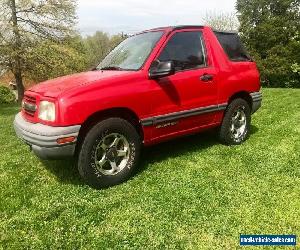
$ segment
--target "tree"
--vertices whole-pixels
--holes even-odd
[[[86,53],[88,68],[92,68],[98,65],[110,51],[114,48],[122,41],[128,36],[123,34],[114,35],[110,37],[108,34],[101,31],[97,31],[94,35],[85,37],[83,40],[86,49],[87,55]]]
[[[239,23],[235,13],[231,13],[219,12],[221,13],[213,12],[207,12],[205,17],[203,20],[205,24],[206,25],[210,26],[214,29],[226,31],[224,30],[234,31],[238,30],[239,26]]]
[[[245,43],[257,62],[261,71],[262,81],[265,86],[284,87],[300,87],[300,78],[295,66],[300,64],[300,0],[237,0],[236,6],[240,23],[240,32]]]
[[[121,34],[117,34],[110,37],[110,46],[111,50],[115,48],[117,46],[124,40],[129,37],[128,36],[128,35],[122,32]]]
[[[88,36],[84,39],[84,43],[86,48],[87,53],[87,57],[89,68],[92,68],[98,65],[101,60],[109,53],[110,49],[110,40],[108,34],[101,31],[97,31],[94,35],[90,36]]]
[[[74,34],[73,28],[75,24],[76,18],[75,12],[76,4],[76,0],[0,0],[0,14],[1,18],[0,25],[0,55],[1,53],[0,63],[1,67],[10,70],[13,74],[17,85],[19,102],[22,100],[24,93],[23,77],[25,72],[32,67],[32,64],[28,64],[26,59],[28,53],[32,53],[33,49],[45,42],[50,41],[54,43],[59,43]]]
[[[25,61],[28,68],[24,74],[25,78],[33,80],[35,82],[40,82],[50,78],[54,78],[58,76],[67,75],[75,72],[79,72],[87,69],[87,61],[85,56],[86,52],[84,46],[80,37],[71,37],[73,38],[66,39],[60,43],[56,43],[51,41],[43,41],[33,49],[29,51],[26,55]]]

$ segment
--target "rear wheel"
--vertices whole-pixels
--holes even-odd
[[[219,133],[219,137],[222,142],[228,145],[238,145],[245,141],[249,134],[251,121],[251,110],[249,104],[243,99],[239,98],[232,101],[229,105],[225,112],[223,120]]]
[[[88,133],[85,138],[79,153],[78,166],[79,172],[83,179],[91,186],[95,188],[102,188],[112,186],[120,183],[130,178],[135,171],[140,153],[141,145],[141,141],[139,135],[134,127],[128,121],[118,118],[110,118],[100,122],[93,127]]]

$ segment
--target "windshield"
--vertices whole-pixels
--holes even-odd
[[[121,43],[105,57],[105,59],[98,65],[97,69],[118,70],[136,70],[140,69],[145,62],[152,50],[155,46],[158,41],[162,36],[163,32],[161,31],[157,31],[155,32],[149,32],[136,35],[128,38]]]

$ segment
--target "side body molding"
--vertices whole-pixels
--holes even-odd
[[[141,124],[144,126],[152,126],[161,123],[166,122],[173,121],[184,118],[195,116],[207,113],[221,111],[226,109],[227,105],[227,103],[222,103],[224,104],[214,105],[193,109],[176,112],[163,115],[156,116],[147,118],[141,120]]]

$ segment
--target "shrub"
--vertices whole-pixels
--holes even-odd
[[[15,96],[9,88],[4,86],[0,86],[0,104],[7,104],[14,103],[16,98],[15,97]]]
[[[256,60],[261,73],[262,85],[269,87],[283,87],[300,88],[300,76],[299,72],[300,58],[300,23],[299,0],[237,0],[236,6],[240,23],[240,34],[247,47]]]

